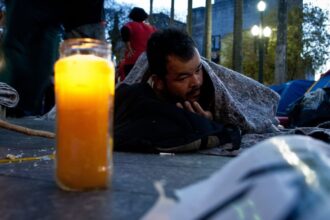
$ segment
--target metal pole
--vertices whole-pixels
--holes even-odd
[[[264,57],[264,41],[263,37],[262,37],[258,39],[259,41],[259,64],[258,81],[261,83],[263,83],[263,73]]]
[[[194,0],[188,0],[188,6],[187,21],[187,31],[190,36],[192,36],[192,1]]]
[[[263,30],[263,12],[260,12],[260,26],[259,43],[259,64],[258,81],[261,83],[263,83],[263,75],[264,57],[264,47]]]
[[[174,0],[171,0],[171,4],[170,19],[170,26],[173,26],[174,24]]]

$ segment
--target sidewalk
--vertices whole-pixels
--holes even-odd
[[[166,194],[174,199],[174,190],[179,189],[206,178],[229,161],[230,157],[212,156],[197,154],[184,154],[170,155],[146,154],[114,152],[114,168],[112,186],[109,190],[70,193],[60,190],[56,185],[54,179],[54,160],[46,158],[46,160],[33,160],[24,162],[6,163],[0,164],[0,186],[2,190],[0,197],[0,219],[120,219],[138,219],[153,206],[158,197],[154,185],[154,181],[163,181]],[[0,158],[3,159],[8,154],[24,157],[51,155],[55,149],[55,140],[38,137],[28,136],[0,128]],[[54,131],[54,121],[50,121],[27,119],[6,119],[13,123],[31,128]]]

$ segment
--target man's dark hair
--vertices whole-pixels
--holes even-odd
[[[148,18],[148,14],[144,11],[144,9],[138,7],[134,7],[131,11],[129,15],[129,18],[133,20],[133,21],[140,22],[141,22],[147,19]]]
[[[169,55],[174,55],[183,60],[186,61],[190,60],[194,55],[196,46],[195,43],[189,35],[185,31],[173,28],[168,29],[160,30],[153,33],[148,41],[147,48],[146,53],[147,51],[147,56],[149,65],[149,69],[151,73],[156,75],[162,78],[164,78],[167,72],[166,66],[167,64],[167,59]]]

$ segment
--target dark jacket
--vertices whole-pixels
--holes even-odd
[[[234,145],[239,147],[240,140],[240,136],[237,130],[229,129],[225,128],[222,124],[216,123],[196,114],[177,107],[173,104],[164,102],[158,99],[155,93],[149,85],[144,83],[129,85],[123,84],[118,87],[116,91],[115,107],[114,146],[114,150],[127,151],[152,152],[167,151],[182,151],[196,149],[190,147],[186,148],[188,144],[195,143],[199,143],[198,150],[208,146],[208,136],[216,136],[219,140],[218,144],[230,142],[238,142]],[[181,146],[186,149],[180,149]]]

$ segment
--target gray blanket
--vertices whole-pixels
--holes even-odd
[[[202,59],[202,64],[206,72],[209,76],[213,84],[215,93],[215,112],[214,117],[216,121],[227,124],[234,124],[239,126],[245,133],[258,133],[273,132],[278,124],[278,122],[275,116],[279,100],[279,95],[267,87],[260,83],[239,73],[204,59]],[[127,77],[122,83],[131,84],[137,83],[147,78],[146,76],[148,67],[148,63],[146,55],[142,54],[133,68]]]

